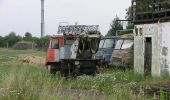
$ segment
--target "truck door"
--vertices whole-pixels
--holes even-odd
[[[46,57],[47,62],[53,63],[54,62],[59,61],[59,43],[58,39],[54,38],[50,40],[49,47],[47,53],[47,59]]]

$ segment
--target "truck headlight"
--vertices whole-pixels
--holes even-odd
[[[79,65],[79,61],[75,61],[75,65]]]

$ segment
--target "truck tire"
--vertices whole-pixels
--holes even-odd
[[[72,78],[75,79],[76,79],[79,73],[79,72],[78,68],[73,68],[71,75]]]
[[[65,61],[61,62],[61,66],[60,73],[62,77],[66,77],[66,79],[69,75],[69,69],[67,67],[67,62],[63,62]]]
[[[57,71],[56,68],[55,64],[52,64],[50,67],[50,73],[54,75],[55,75]]]
[[[96,68],[97,70],[95,62],[91,61],[87,62],[84,62],[83,65],[79,65],[83,67],[81,68],[80,69],[81,74],[91,75],[95,75],[96,73]]]

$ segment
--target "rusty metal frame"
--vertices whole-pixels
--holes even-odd
[[[66,26],[59,25],[58,30],[58,34],[71,35],[78,35],[84,32],[93,31],[94,32],[98,32],[99,30],[99,25],[64,25]]]
[[[144,0],[146,1],[140,0],[132,0],[132,4],[133,18],[133,22],[136,24],[150,23],[154,23],[160,21],[170,21],[170,1],[166,0]],[[144,3],[146,4],[143,4]]]

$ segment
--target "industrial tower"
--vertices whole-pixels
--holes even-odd
[[[45,29],[44,16],[44,0],[41,0],[41,38],[44,37],[45,33]]]

